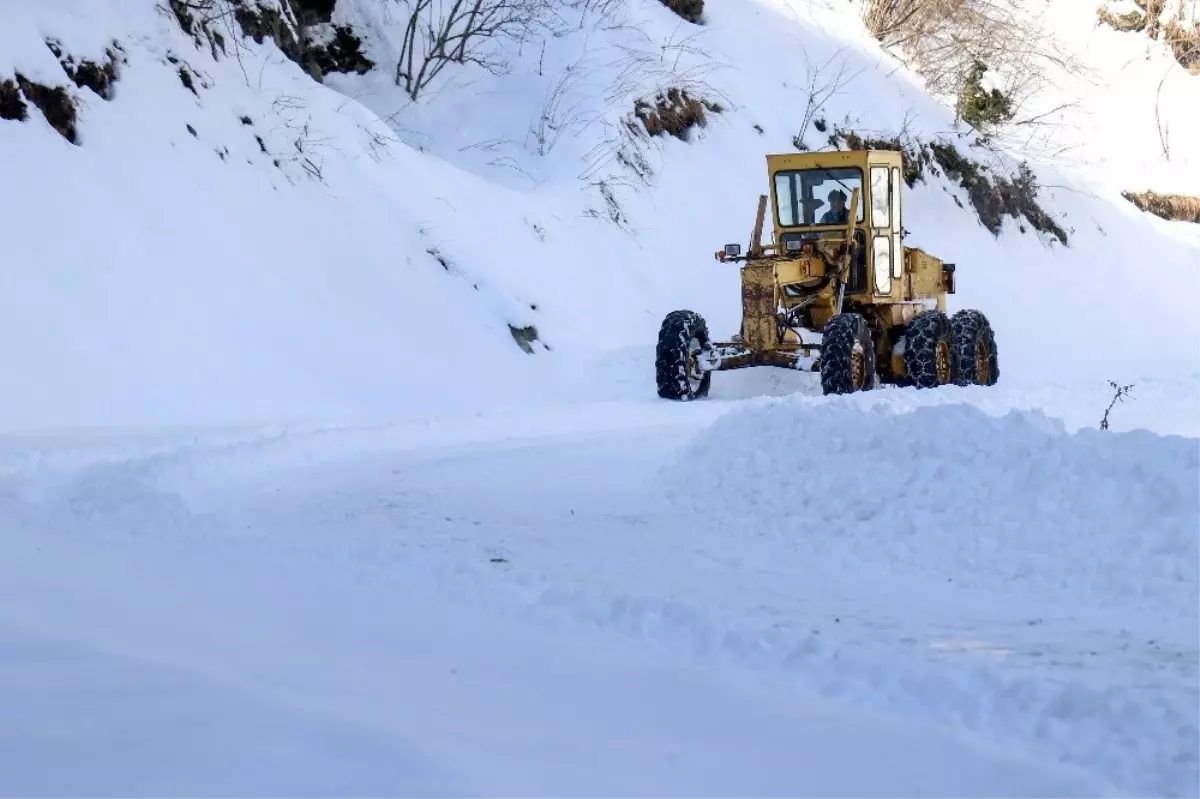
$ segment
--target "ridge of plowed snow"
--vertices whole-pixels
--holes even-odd
[[[664,480],[674,501],[744,535],[778,536],[842,569],[859,561],[886,570],[924,574],[969,587],[1023,593],[1057,603],[1136,608],[1170,616],[1196,613],[1200,518],[1200,452],[1196,440],[1141,431],[1118,433],[1087,429],[1069,435],[1063,423],[1038,412],[1013,411],[999,417],[962,403],[906,410],[867,396],[859,402],[815,405],[798,400],[776,401],[728,413],[683,449]]]

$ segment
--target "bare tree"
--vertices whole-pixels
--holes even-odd
[[[408,17],[394,79],[414,102],[449,64],[475,64],[496,75],[508,69],[500,45],[501,40],[521,40],[549,17],[553,7],[545,0],[396,0],[403,6]]]
[[[908,64],[925,80],[930,92],[944,96],[958,97],[973,64],[983,62],[1001,85],[997,87],[1011,100],[1014,113],[1013,125],[1022,123],[1020,112],[1024,102],[1055,81],[1059,75],[1083,75],[1083,65],[1060,48],[1049,25],[1027,11],[1019,0],[864,0],[864,23],[884,46],[897,48],[907,56]],[[1029,124],[1047,124],[1047,118],[1062,108],[1025,120]]]
[[[794,142],[800,150],[807,146],[804,139],[809,127],[821,112],[828,100],[839,93],[864,71],[865,67],[849,75],[848,61],[841,47],[822,64],[814,64],[810,59],[807,49],[801,43],[800,48],[805,63],[806,73],[806,83],[805,90],[808,96],[802,121],[799,131],[794,138]]]
[[[863,18],[868,30],[886,46],[901,44],[915,27],[922,22],[928,6],[927,0],[869,0],[865,6]]]
[[[1124,402],[1126,397],[1131,396],[1130,392],[1134,388],[1134,384],[1126,385],[1121,385],[1111,380],[1107,382],[1114,392],[1112,400],[1105,411],[1099,426],[1101,430],[1109,430],[1109,416],[1112,410],[1118,402]]]

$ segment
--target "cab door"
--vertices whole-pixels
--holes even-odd
[[[902,276],[902,251],[900,237],[899,210],[899,189],[896,183],[899,178],[899,169],[885,164],[869,165],[871,254],[874,295],[881,298],[891,297],[896,284]]]

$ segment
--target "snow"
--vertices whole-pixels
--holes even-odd
[[[155,738],[167,765],[144,792],[395,793],[467,792],[854,795],[1190,795],[1198,784],[1195,607],[1195,442],[1144,432],[1066,433],[1030,414],[988,415],[952,403],[905,410],[892,425],[934,423],[946,441],[967,440],[978,448],[932,443],[925,469],[972,474],[997,500],[985,530],[950,525],[921,487],[896,487],[898,457],[882,460],[875,481],[862,480],[862,465],[884,457],[863,445],[885,436],[887,413],[816,400],[807,414],[791,400],[694,404],[687,413],[638,414],[620,405],[562,410],[539,429],[538,412],[502,412],[387,430],[292,430],[275,437],[211,433],[158,446],[123,435],[15,441],[4,459],[1,626],[13,669],[36,657],[55,664],[45,677],[5,680],[4,713],[50,726],[68,710],[56,688],[89,668],[77,691],[110,721],[67,725],[82,759],[102,745],[107,756],[77,778],[121,793],[136,790],[122,765],[141,758],[138,733],[163,715],[184,720]],[[1037,469],[1092,453],[1091,480],[1122,480],[1123,514],[1148,533],[1137,547],[1102,497],[1092,513],[1069,492],[1076,476],[1063,474],[1041,492],[1097,522],[1076,542],[1039,517],[1036,499],[1006,493],[1021,444]],[[905,536],[910,513],[872,521],[832,509],[795,487],[805,475],[861,501],[871,488],[925,516],[927,533]],[[36,771],[57,745],[32,734],[0,771],[5,792],[54,792],[60,785]],[[255,729],[306,756],[307,767],[282,775],[256,756],[262,744],[204,730]],[[767,436],[826,447],[815,469],[762,445]],[[1011,530],[1011,556],[966,560],[973,542],[998,529]],[[1004,579],[1041,532],[1046,572]],[[865,433],[831,449],[836,432],[811,429],[823,410]],[[717,514],[705,491],[718,469],[728,510]],[[765,480],[793,504],[754,503]],[[154,686],[112,708],[135,678]],[[684,471],[697,483],[686,498],[671,489]],[[948,482],[945,499],[963,513],[962,490]],[[1160,569],[1166,558],[1152,544],[1175,551],[1175,569]],[[1151,518],[1134,515],[1155,498],[1164,502]],[[594,429],[598,409],[610,428]]]
[[[997,417],[964,402],[932,407],[898,408],[872,396],[868,402],[812,406],[802,397],[728,413],[681,451],[667,483],[676,501],[721,525],[787,539],[802,552],[903,573],[921,573],[933,581],[950,581],[974,588],[1017,592],[1048,604],[1072,603],[1168,616],[1183,610],[1188,618],[1200,615],[1197,592],[1200,555],[1200,450],[1193,439],[1140,432],[1115,433],[1086,428],[1069,435],[1063,423],[1040,412],[1012,411]]]
[[[32,794],[342,795],[633,795],[645,792],[713,796],[751,790],[757,795],[844,796],[893,792],[978,796],[1094,795],[1089,780],[1018,758],[983,751],[936,727],[846,710],[811,697],[780,698],[767,684],[731,683],[696,667],[676,666],[609,646],[550,638],[542,631],[450,604],[400,599],[337,585],[314,573],[300,585],[201,558],[182,573],[146,563],[113,563],[78,545],[58,549],[5,533],[4,561],[37,578],[4,582],[0,637],[3,642],[0,781],[6,793]],[[893,764],[885,771],[852,769],[852,759],[877,753]],[[115,595],[87,577],[102,568],[125,587]],[[72,767],[46,771],[44,763],[66,759]],[[188,620],[188,635],[177,634],[180,619]]]
[[[151,0],[4,0],[0,73],[66,86],[79,105],[79,147],[65,142],[33,108],[27,122],[0,121],[0,271],[0,792],[7,794],[290,794],[1191,796],[1200,791],[1197,562],[1200,369],[1200,227],[1145,215],[1119,196],[1124,189],[1200,194],[1200,84],[1146,37],[1095,27],[1091,4],[1028,2],[1093,72],[1055,80],[1030,113],[1078,100],[1032,138],[1001,135],[997,152],[969,146],[949,109],[864,31],[854,5],[836,0],[709,0],[704,26],[687,26],[656,0],[627,0],[610,18],[564,6],[562,34],[505,45],[508,74],[452,68],[421,102],[410,103],[389,76],[403,22],[374,0],[339,0],[333,22],[351,24],[380,69],[314,82],[274,46],[227,33],[224,57],[198,46]],[[842,74],[816,118],[870,133],[945,137],[1001,170],[1029,158],[1069,247],[1007,219],[998,237],[979,224],[963,189],[935,176],[905,194],[906,241],[959,265],[950,309],[982,308],[998,333],[1001,385],[822,398],[815,375],[769,369],[715,374],[709,401],[672,405],[653,396],[653,344],[664,313],[691,307],[723,338],[739,323],[738,271],[711,254],[749,231],[768,153],[825,144],[815,125],[801,131],[807,99]],[[623,120],[638,98],[679,83],[725,107],[689,137],[637,145],[654,174],[642,186],[616,160]],[[111,102],[69,83],[42,40],[48,36],[77,58],[100,58],[115,38],[125,56]],[[537,134],[545,110],[558,107],[562,133],[542,147]],[[1113,395],[1109,380],[1135,387],[1096,430]],[[509,332],[530,324],[539,335],[528,355]],[[1171,131],[1169,160],[1160,147],[1159,121]]]

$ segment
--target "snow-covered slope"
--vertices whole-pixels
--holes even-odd
[[[0,360],[5,364],[0,427],[376,415],[526,401],[556,388],[576,397],[611,392],[595,362],[622,353],[643,378],[628,391],[650,397],[645,358],[663,314],[680,306],[700,310],[723,336],[737,329],[737,271],[712,261],[714,248],[745,237],[764,178],[763,153],[792,150],[812,87],[844,80],[815,116],[859,131],[952,136],[952,110],[927,96],[910,73],[864,32],[854,4],[753,0],[736,5],[709,4],[703,26],[690,25],[653,0],[628,0],[611,17],[564,7],[561,34],[507,48],[508,74],[453,67],[437,90],[413,106],[391,79],[400,21],[372,0],[338,3],[332,21],[353,24],[377,68],[364,75],[332,73],[319,85],[267,39],[257,44],[227,15],[215,21],[227,55],[184,34],[175,15],[147,0],[7,2],[0,43],[0,74],[65,88],[79,103],[78,146],[55,134],[35,108],[26,123],[0,120],[5,290],[0,297]],[[1200,285],[1197,231],[1141,213],[1118,196],[1152,153],[1145,103],[1127,109],[1140,125],[1120,134],[1132,161],[1106,143],[1110,124],[1084,143],[1103,157],[1090,172],[1040,164],[1043,202],[1069,234],[1069,248],[1008,221],[998,239],[982,227],[957,188],[932,175],[909,192],[906,221],[913,243],[961,265],[955,307],[983,307],[997,328],[1006,382],[1123,380],[1197,373],[1200,324],[1192,310]],[[651,188],[632,182],[615,149],[636,99],[677,84],[723,106],[689,142],[662,136],[636,146],[653,170]],[[1177,143],[1167,173],[1180,177],[1196,170],[1195,88],[1182,73],[1163,94]],[[108,101],[71,83],[46,43],[51,38],[66,55],[100,60],[115,40],[121,46],[118,76]],[[544,111],[564,129],[543,147],[535,134]],[[530,325],[540,338],[527,355],[509,332]],[[804,141],[819,148],[825,137],[810,125]],[[1081,23],[1067,15],[1062,29],[1077,32]],[[979,152],[1004,167],[1006,156]]]

